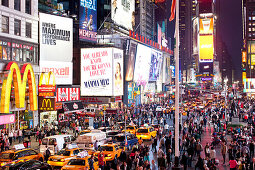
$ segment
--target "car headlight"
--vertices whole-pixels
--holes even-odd
[[[63,158],[59,161],[64,162],[66,160]]]
[[[108,154],[107,157],[111,157],[111,154]]]
[[[2,166],[6,165],[8,163],[6,162],[2,162],[1,165]]]

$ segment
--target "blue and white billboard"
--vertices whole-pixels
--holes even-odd
[[[79,39],[85,41],[95,42],[97,41],[96,37],[97,39],[97,0],[80,0],[79,17]]]

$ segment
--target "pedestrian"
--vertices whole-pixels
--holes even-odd
[[[140,138],[138,141],[138,142],[140,146],[143,142],[143,141],[141,137]]]
[[[170,167],[171,166],[172,158],[172,151],[173,150],[169,149],[167,151],[167,166]]]
[[[205,156],[209,158],[210,156],[210,148],[208,143],[207,143],[204,149],[205,155]]]
[[[236,160],[235,161],[234,157],[230,157],[229,166],[230,164],[230,170],[236,170],[238,166],[238,164]]]
[[[104,170],[105,163],[104,160],[104,154],[102,152],[102,150],[101,150],[98,156],[98,164],[101,170]]]
[[[13,138],[13,134],[12,130],[10,130],[9,135],[9,139],[10,147],[12,144]]]
[[[223,164],[225,164],[226,156],[227,150],[227,146],[224,141],[221,148],[221,152],[223,157]]]
[[[187,166],[188,162],[187,163],[188,159],[188,156],[187,158],[186,154],[185,152],[182,156],[181,161],[182,166],[183,164],[184,170],[187,170]]]
[[[165,162],[165,155],[163,149],[162,151],[162,147],[159,147],[158,154],[158,166],[160,169],[164,169],[166,167]]]
[[[211,158],[213,162],[215,162],[216,156],[216,152],[214,147],[211,147],[210,155],[210,159]]]
[[[201,155],[199,155],[198,160],[195,166],[195,170],[198,168],[200,170],[202,170],[204,165],[203,160],[201,157]]]
[[[47,145],[46,148],[46,150],[44,154],[44,159],[47,164],[48,158],[49,158],[51,154],[49,149]]]
[[[94,157],[93,154],[89,160],[89,164],[90,170],[94,170]]]
[[[151,170],[157,170],[157,168],[155,164],[155,161],[153,159],[151,162]]]
[[[157,152],[157,148],[156,150],[157,144],[157,138],[154,138],[152,145],[152,152],[154,149],[155,154]]]

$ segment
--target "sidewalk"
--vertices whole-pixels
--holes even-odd
[[[226,162],[224,166],[223,163],[223,158],[221,154],[221,146],[219,145],[217,145],[215,149],[216,151],[216,156],[219,161],[219,165],[217,166],[219,170],[228,170],[229,168],[229,167],[228,160],[229,162],[228,153],[226,156]],[[204,146],[205,146],[207,142],[208,143],[210,144],[212,141],[212,136],[211,132],[213,132],[213,128],[207,126],[206,131],[204,131],[201,137],[201,143],[204,149]],[[205,158],[205,154],[203,149],[203,151],[201,153],[202,158]],[[229,141],[229,136],[227,136],[227,140]]]

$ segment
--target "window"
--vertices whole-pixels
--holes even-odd
[[[5,60],[10,60],[11,58],[11,42],[2,41],[1,44],[3,46],[0,46],[0,52],[1,50],[0,55],[0,59]]]
[[[25,13],[30,14],[31,14],[31,0],[25,0]]]
[[[2,0],[2,5],[8,7],[9,7],[9,0]]]
[[[79,151],[78,149],[73,151],[73,155],[78,155]]]
[[[15,61],[23,61],[22,50],[22,45],[17,43],[12,43],[12,60]]]
[[[22,35],[21,34],[21,20],[15,19],[14,22],[14,34],[18,36]]]
[[[31,30],[32,24],[28,22],[26,22],[26,36],[27,38],[31,38],[31,33],[32,31]]]
[[[14,0],[14,9],[20,11],[20,1],[22,0]]]
[[[5,33],[9,33],[9,17],[5,16],[2,16],[2,32]]]

